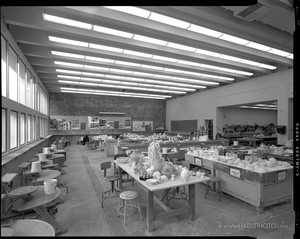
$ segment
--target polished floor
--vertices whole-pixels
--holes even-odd
[[[115,198],[105,200],[103,210],[101,207],[101,196],[102,192],[110,188],[110,183],[104,180],[103,171],[100,170],[100,163],[105,161],[112,160],[112,157],[107,157],[105,151],[84,149],[82,145],[75,144],[67,147],[67,158],[65,170],[67,174],[61,176],[61,181],[69,186],[69,193],[67,194],[63,187],[61,197],[65,202],[61,204],[57,205],[58,209],[56,216],[56,220],[69,230],[60,236],[229,236],[250,236],[261,239],[276,239],[293,238],[295,227],[295,214],[293,210],[293,203],[284,202],[276,205],[265,208],[264,212],[260,214],[257,212],[255,207],[224,193],[221,201],[218,200],[218,195],[214,192],[210,193],[206,199],[204,199],[204,192],[205,188],[203,184],[196,184],[196,220],[190,221],[187,214],[178,216],[157,219],[154,224],[154,232],[147,232],[146,221],[146,196],[138,185],[129,183],[123,184],[125,189],[134,189],[140,193],[139,198],[143,220],[141,220],[137,211],[129,216],[127,220],[127,225],[123,226],[122,217],[117,217],[117,210],[119,199]],[[187,203],[185,200],[171,200],[169,206],[172,208],[177,208]],[[158,212],[162,209],[158,205],[154,203],[154,210]],[[111,168],[108,172],[108,174],[113,173]]]

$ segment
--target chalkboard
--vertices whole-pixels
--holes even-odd
[[[171,131],[174,132],[183,131],[188,132],[192,132],[197,130],[197,120],[172,120],[171,123]]]

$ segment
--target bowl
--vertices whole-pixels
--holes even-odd
[[[121,163],[125,163],[129,162],[129,158],[127,157],[118,157],[117,160],[117,162]]]
[[[147,184],[152,185],[154,185],[158,183],[158,180],[156,179],[148,179],[146,180]]]

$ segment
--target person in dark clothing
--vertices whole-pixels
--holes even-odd
[[[89,142],[89,138],[86,134],[83,138],[83,144],[84,146],[86,142]]]

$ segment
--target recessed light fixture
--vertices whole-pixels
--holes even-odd
[[[99,32],[108,34],[117,36],[127,38],[132,38],[134,34],[126,32],[113,29],[99,26],[94,25],[93,28],[93,30]]]
[[[151,11],[150,17],[149,15],[148,19],[156,21],[162,23],[170,25],[181,28],[186,29],[191,25],[190,23],[180,20],[170,17],[160,14],[152,12]]]
[[[89,44],[85,42],[79,41],[68,39],[51,36],[48,36],[48,38],[50,41],[66,44],[79,46],[84,47],[88,47]]]
[[[137,7],[127,6],[103,6],[110,9],[119,11],[133,15],[145,18],[148,18],[151,12]]]

